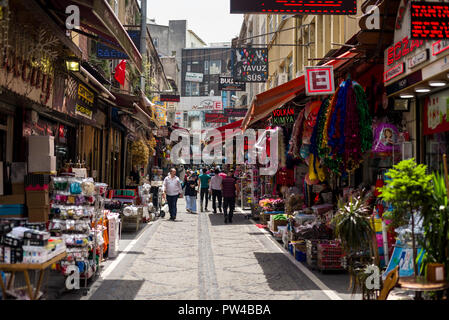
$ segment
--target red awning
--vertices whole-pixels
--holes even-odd
[[[242,131],[240,130],[234,130],[236,129],[240,129],[241,125],[242,125],[243,119],[236,121],[215,129],[221,132],[222,134],[222,139],[221,143],[223,144],[226,140],[232,138],[237,134],[238,134]],[[214,141],[208,144],[210,146],[214,146],[220,143],[216,142],[218,141]],[[232,134],[230,134],[226,135],[226,130],[233,130]]]
[[[142,72],[142,57],[139,51],[136,47],[121,23],[106,0],[79,0],[75,1],[65,0],[50,0],[51,5],[56,9],[52,11],[63,24],[66,18],[65,11],[68,6],[75,4],[80,8],[80,26],[100,37],[99,41],[103,42],[107,45],[115,48],[127,54],[140,72]]]
[[[276,87],[259,94],[255,96],[249,109],[244,119],[241,127],[244,131],[251,125],[267,116],[273,111],[281,107],[298,96],[305,91],[305,77],[303,74],[302,76]],[[335,59],[331,60],[324,64],[324,66],[333,65],[335,70],[343,66],[350,60],[347,60],[360,54],[352,51],[354,50],[350,50]]]

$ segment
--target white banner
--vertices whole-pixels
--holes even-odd
[[[181,101],[177,107],[177,111],[222,111],[223,109],[222,96],[205,96],[203,97],[181,97]]]
[[[186,72],[186,74],[185,81],[198,82],[203,82],[203,74],[201,73],[196,73]]]

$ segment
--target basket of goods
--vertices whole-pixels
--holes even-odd
[[[132,143],[131,148],[132,161],[133,165],[144,165],[148,164],[150,153],[150,151],[147,144],[142,140],[137,140]]]

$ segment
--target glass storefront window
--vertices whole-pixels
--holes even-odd
[[[428,167],[429,173],[441,170],[440,166],[442,162],[443,154],[447,154],[449,145],[449,132],[443,132],[425,136],[425,151],[426,149],[425,160]]]

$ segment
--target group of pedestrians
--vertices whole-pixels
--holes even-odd
[[[237,180],[234,176],[234,170],[228,170],[227,173],[222,172],[217,168],[212,172],[206,169],[202,169],[200,174],[191,170],[187,170],[183,182],[176,175],[176,169],[172,168],[169,175],[164,179],[163,190],[165,196],[169,207],[170,216],[170,220],[175,220],[177,212],[177,199],[183,197],[183,189],[186,201],[186,212],[197,214],[197,195],[200,194],[200,212],[209,212],[208,207],[209,199],[212,203],[213,214],[218,214],[217,209],[224,214],[224,223],[232,223],[233,216],[235,208],[236,198],[239,189]]]

